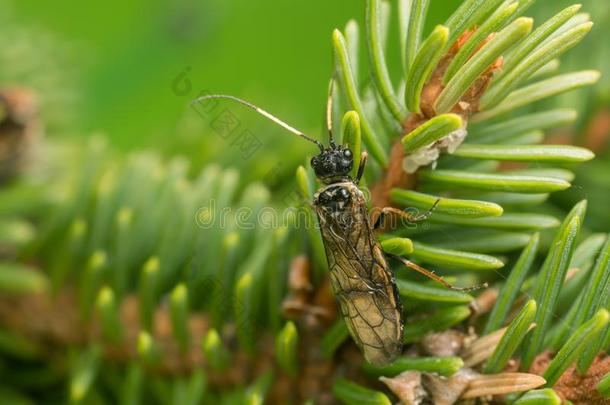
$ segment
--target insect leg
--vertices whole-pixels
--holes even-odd
[[[488,287],[488,284],[486,283],[469,287],[456,287],[449,283],[440,276],[436,275],[435,273],[420,266],[402,257],[394,255],[387,255],[401,262],[410,269],[414,270],[435,281],[441,284],[447,288],[452,290],[464,292],[474,291],[475,290]]]
[[[402,218],[411,223],[421,222],[429,217],[440,202],[440,199],[437,199],[431,208],[427,211],[417,215],[414,215],[403,210],[391,207],[386,207],[382,209],[374,224],[374,229],[378,229],[383,223],[386,215],[390,214],[394,214]]]
[[[365,150],[361,155],[360,160],[360,161],[355,181],[356,184],[360,184],[359,183],[364,173],[365,168],[367,160],[368,154]]]

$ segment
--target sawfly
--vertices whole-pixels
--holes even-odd
[[[329,146],[325,147],[321,142],[296,129],[273,115],[253,104],[233,96],[217,94],[202,96],[192,102],[197,103],[213,99],[227,99],[241,104],[252,109],[290,132],[316,145],[321,151],[311,159],[311,166],[322,186],[314,195],[313,208],[317,214],[329,269],[329,275],[333,291],[350,334],[369,363],[380,366],[393,362],[402,352],[403,342],[403,328],[402,307],[393,272],[385,257],[389,257],[451,289],[467,291],[481,287],[460,288],[452,286],[439,276],[402,257],[384,253],[375,233],[383,224],[385,215],[393,214],[411,223],[425,220],[432,212],[439,200],[427,211],[418,215],[390,207],[382,208],[374,222],[370,217],[365,197],[358,185],[364,173],[368,153],[362,152],[356,178],[350,176],[354,162],[353,153],[347,145],[336,145],[332,130],[332,82],[326,110],[326,123],[329,135]]]

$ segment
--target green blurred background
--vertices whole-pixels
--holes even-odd
[[[120,1],[88,2],[69,0],[42,2],[35,0],[21,0],[5,5],[2,9],[12,8],[13,18],[18,24],[40,27],[73,45],[78,55],[72,60],[82,80],[78,89],[79,100],[73,111],[77,131],[84,135],[102,129],[117,147],[128,149],[154,145],[173,134],[187,110],[188,101],[201,90],[222,91],[251,99],[308,131],[318,131],[331,67],[330,35],[334,27],[343,27],[351,17],[362,18],[364,1],[261,0],[257,1],[235,0]],[[172,81],[187,67],[192,68],[189,75],[193,88],[192,95],[178,97],[172,91]],[[433,12],[439,15],[430,20],[442,21],[459,1],[442,0],[443,7],[434,7]]]
[[[114,148],[129,151],[144,148],[158,149],[168,155],[183,154],[192,158],[194,170],[211,160],[248,169],[246,179],[259,178],[274,169],[282,177],[290,177],[294,167],[311,149],[255,115],[234,106],[227,106],[263,144],[255,157],[244,163],[237,148],[220,141],[208,123],[189,108],[189,102],[202,91],[229,93],[251,100],[307,132],[316,135],[320,133],[327,84],[332,68],[330,38],[333,28],[343,28],[350,17],[362,21],[365,1],[279,0],[188,0],[83,2],[75,0],[44,2],[34,0],[0,1],[0,64],[24,68],[0,78],[1,82],[32,86],[42,95],[47,119],[48,132],[53,136],[69,134],[83,138],[99,131],[107,136]],[[585,43],[579,52],[590,51],[586,61],[569,54],[563,71],[595,67],[608,69],[600,55]],[[442,23],[461,1],[457,0],[432,0],[429,22]],[[571,1],[540,0],[527,14],[548,18]],[[607,20],[609,7],[598,0],[584,0],[584,11],[592,12],[592,21]],[[398,51],[388,55],[393,77],[398,78]],[[393,19],[390,38],[395,41],[397,28]],[[601,35],[599,23],[588,43]],[[574,105],[574,98],[567,98],[561,105]],[[398,50],[398,44],[390,42],[389,49]],[[366,82],[366,72],[360,72],[362,84]],[[184,72],[189,85],[179,79]]]
[[[49,149],[67,139],[84,140],[99,132],[107,138],[119,162],[128,153],[149,149],[169,160],[175,156],[186,156],[193,175],[205,164],[213,162],[239,170],[241,184],[233,184],[225,198],[236,189],[248,197],[248,187],[240,187],[255,179],[270,187],[274,205],[294,190],[294,168],[316,149],[240,106],[223,103],[262,144],[260,150],[246,160],[231,139],[223,139],[213,128],[213,116],[200,117],[188,104],[203,91],[230,93],[252,101],[314,136],[323,136],[322,124],[328,81],[332,71],[331,32],[355,17],[363,27],[364,0],[254,0],[181,0],[84,2],[79,0],[0,0],[0,84],[4,87],[17,86],[33,89],[40,98]],[[534,109],[565,107],[580,109],[581,118],[569,135],[580,136],[600,112],[610,112],[610,0],[583,0],[583,11],[589,12],[596,26],[585,42],[562,58],[561,72],[597,68],[605,74],[596,88],[583,89],[537,104]],[[588,228],[605,232],[610,228],[610,211],[606,208],[610,189],[607,133],[605,147],[597,150],[600,159],[576,169],[575,188],[555,195],[551,203],[537,209],[561,218],[578,200],[589,198]],[[178,263],[191,244],[174,242],[192,220],[188,209],[161,220],[167,206],[148,196],[135,209],[145,230],[159,228],[141,239],[162,246],[149,249],[155,254]],[[93,228],[110,235],[115,206],[97,205],[83,209]],[[444,21],[462,0],[432,0],[427,30]],[[528,14],[543,22],[574,0],[538,0]],[[388,58],[393,79],[400,77],[396,20],[392,20]],[[141,179],[112,159],[108,159],[108,178],[121,177],[120,185],[131,185]],[[214,252],[222,237],[216,237],[194,256],[207,261],[206,252]],[[49,262],[53,268],[64,259],[49,242]],[[93,192],[103,200],[107,182],[101,180]],[[250,257],[250,250],[258,251],[258,245],[243,243],[243,257]],[[56,185],[56,175],[40,176],[44,185]],[[65,190],[53,191],[49,199],[60,201]],[[366,68],[359,71],[360,85],[367,84]],[[65,155],[41,152],[42,161]],[[182,161],[177,161],[169,169],[180,173]],[[366,66],[366,54],[361,43],[361,66]],[[36,209],[42,218],[49,216],[46,207]],[[104,250],[116,249],[114,235]],[[449,241],[467,233],[446,233]],[[249,190],[260,191],[266,201],[266,191],[255,187]],[[245,236],[245,241],[256,241],[253,234]],[[281,283],[271,283],[279,289],[284,288]],[[20,380],[21,374],[12,374],[13,379]],[[226,171],[221,179],[231,178]],[[64,238],[53,242],[62,245]]]

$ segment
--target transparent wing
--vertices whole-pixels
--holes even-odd
[[[338,221],[332,218],[325,218],[325,225],[322,229],[322,234],[329,264],[331,283],[350,333],[363,352],[367,361],[375,365],[383,365],[391,362],[402,352],[402,326],[401,307],[393,276],[371,229],[364,204],[355,203],[351,208],[350,221]]]

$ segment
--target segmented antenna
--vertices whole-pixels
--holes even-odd
[[[200,103],[206,100],[217,99],[224,99],[234,101],[252,109],[258,113],[292,133],[304,139],[317,145],[321,151],[324,151],[324,145],[319,141],[309,136],[298,130],[266,111],[251,103],[237,97],[219,94],[213,94],[200,97],[192,101],[192,104]]]
[[[333,135],[333,119],[332,121],[333,115],[333,100],[334,86],[335,80],[332,78],[329,85],[329,90],[327,102],[326,115],[326,120],[327,128],[329,136],[329,143],[331,147],[335,147],[335,143]]]

